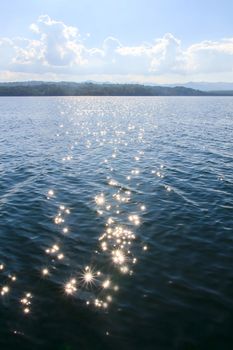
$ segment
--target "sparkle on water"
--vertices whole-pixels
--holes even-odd
[[[91,295],[86,301],[86,305],[92,304],[97,307],[107,308],[112,298],[109,293],[106,297],[102,291],[109,289],[115,292],[120,288],[113,283],[116,270],[123,275],[128,274],[132,274],[132,266],[136,263],[137,259],[133,253],[133,243],[136,239],[136,233],[130,226],[140,226],[141,222],[139,211],[146,211],[146,206],[142,203],[138,204],[140,209],[136,212],[130,213],[130,204],[133,199],[131,190],[121,185],[121,183],[112,176],[106,175],[107,182],[109,189],[104,192],[98,193],[94,196],[94,200],[97,214],[105,217],[105,224],[102,233],[98,236],[100,250],[94,250],[98,254],[102,253],[106,260],[107,265],[110,260],[113,269],[112,276],[107,273],[95,270],[92,266],[88,265],[82,269],[82,271],[76,273],[76,277],[70,280],[64,284],[64,289],[66,294],[74,296],[82,295],[82,291],[91,289]],[[109,154],[109,158],[104,158],[101,163],[107,166],[111,174],[115,171],[115,163],[119,157],[120,144],[127,148],[128,144],[125,140],[127,136],[126,132],[116,128],[114,132],[114,138],[108,140],[110,147],[112,150]],[[55,262],[55,257],[58,261],[62,261],[65,257],[62,246],[62,240],[60,239],[49,247],[45,248],[45,253],[51,257],[50,267],[47,263],[47,267],[42,269],[42,276],[48,278],[51,276],[51,270]],[[70,232],[69,228],[66,223],[66,216],[71,212],[64,204],[60,204],[54,219],[55,225],[61,226],[61,232],[66,235]],[[129,181],[136,179],[140,172],[139,164],[144,154],[144,150],[138,150],[137,154],[131,159],[132,165],[132,169],[126,178]],[[107,129],[102,123],[98,123],[99,130],[93,132],[94,138],[99,147],[104,147],[107,140]],[[69,146],[66,154],[62,155],[62,162],[71,161],[76,158],[75,151],[78,144],[75,140],[74,144]],[[90,132],[89,126],[83,121],[82,132],[82,136],[86,135],[87,138],[85,144],[87,148],[93,147],[94,140],[89,140]],[[47,199],[55,199],[60,195],[57,189],[55,198],[55,189],[49,189],[47,193]],[[138,142],[143,144],[143,139],[144,131],[141,127],[138,131]],[[63,122],[60,126],[67,138],[70,133],[65,129],[65,125]],[[121,217],[121,210],[127,205],[128,206],[125,218]],[[131,122],[127,130],[135,132],[135,127]],[[77,295],[77,282],[79,286],[79,292]],[[61,133],[56,133],[57,137],[61,137]],[[138,164],[134,168],[134,162]]]
[[[76,268],[76,275],[63,284],[65,294],[78,298],[80,294],[87,304],[106,309],[112,301],[111,293],[117,292],[120,287],[113,282],[117,278],[116,271],[123,275],[132,274],[132,267],[138,259],[134,256],[133,250],[137,235],[132,227],[140,226],[142,221],[139,212],[146,211],[146,207],[144,203],[137,204],[138,211],[133,204],[131,213],[130,204],[134,199],[131,190],[121,183],[112,175],[117,169],[117,162],[120,157],[122,147],[127,149],[129,142],[126,130],[118,126],[106,124],[100,121],[96,130],[92,132],[90,126],[85,120],[80,124],[71,117],[70,124],[63,122],[59,125],[59,131],[55,130],[55,134],[57,138],[63,137],[69,139],[76,128],[81,138],[85,140],[84,144],[87,149],[98,146],[104,148],[106,145],[109,149],[108,157],[102,159],[101,163],[106,173],[106,179],[108,187],[105,191],[95,193],[92,198],[96,207],[96,214],[103,217],[105,222],[102,231],[96,241],[95,254],[102,254],[107,266],[111,267],[112,271],[103,272],[97,269],[98,261],[95,262],[95,268],[87,262],[87,266]],[[44,250],[46,260],[44,266],[40,270],[41,279],[53,279],[53,275],[69,260],[69,252],[66,247],[66,241],[72,234],[70,228],[67,223],[70,210],[67,205],[58,201],[60,188],[50,187],[45,194],[48,201],[48,206],[56,206],[58,210],[54,214],[53,221],[63,235],[63,239],[59,234]],[[140,165],[145,151],[138,149],[137,153],[130,159],[132,166],[129,174],[125,177],[128,182],[135,181],[140,173]],[[78,141],[76,140],[67,147],[67,151],[61,155],[61,166],[67,162],[72,163],[78,156]],[[127,127],[128,132],[132,132],[135,136],[139,146],[143,144],[144,128],[137,128],[131,121]],[[23,307],[22,312],[28,315],[31,311],[32,294],[25,292],[20,301]],[[11,285],[6,284],[1,287],[1,295],[5,296],[11,292]],[[12,275],[9,278],[11,282],[16,282],[16,276]],[[0,263],[0,271],[5,270],[5,265]],[[60,115],[64,116],[69,114],[62,110]],[[88,290],[88,294],[84,294],[85,290]],[[144,245],[143,250],[147,250]],[[104,293],[107,289],[108,294]]]
[[[52,125],[47,134],[45,125],[39,130],[39,141],[43,140],[49,152],[36,169],[36,180],[41,179],[39,191],[35,182],[35,187],[32,178],[21,182],[7,193],[10,199],[7,204],[12,206],[9,213],[13,215],[18,198],[14,204],[14,193],[23,191],[28,195],[26,203],[20,203],[25,221],[21,217],[23,228],[16,233],[22,238],[23,243],[18,264],[11,264],[11,259],[14,255],[14,247],[10,247],[12,229],[1,239],[8,242],[9,256],[0,255],[0,286],[1,300],[6,309],[13,304],[21,313],[20,317],[26,321],[40,312],[38,305],[43,309],[44,293],[51,291],[51,298],[59,303],[58,310],[62,300],[67,305],[80,307],[81,302],[84,307],[99,309],[101,316],[121,314],[122,309],[127,325],[127,303],[136,302],[141,308],[135,307],[135,312],[140,313],[144,306],[155,311],[161,304],[165,311],[164,302],[166,295],[162,295],[159,300],[153,299],[152,292],[161,287],[153,281],[158,277],[149,273],[153,264],[164,267],[163,281],[173,288],[176,296],[180,292],[189,296],[190,281],[184,286],[179,286],[180,267],[176,260],[176,253],[180,251],[172,245],[175,234],[180,246],[187,238],[193,241],[194,247],[199,242],[210,245],[209,237],[198,237],[196,241],[183,230],[189,226],[189,210],[187,202],[192,204],[192,209],[200,212],[195,224],[208,214],[200,201],[204,190],[208,190],[209,183],[201,183],[202,179],[197,176],[198,172],[188,173],[189,159],[192,152],[186,154],[183,150],[190,146],[185,143],[189,130],[185,114],[181,131],[176,120],[179,114],[171,108],[167,113],[167,105],[159,99],[136,99],[60,98],[57,108],[61,110],[52,121]],[[219,156],[218,170],[211,174],[226,192],[231,183],[226,169],[220,168],[220,146],[215,149],[213,144],[209,144],[211,154]],[[204,167],[205,142],[199,144],[199,149],[194,149],[193,134],[189,140],[194,156],[192,160],[197,166],[198,171],[200,163]],[[26,208],[32,214],[30,218],[38,229],[36,233],[28,228]],[[29,160],[27,169],[29,176],[35,160],[29,149],[25,153]],[[230,131],[230,122],[222,127],[220,121],[214,120],[225,134]],[[191,198],[199,181],[201,192],[196,201]],[[171,226],[170,217],[183,215],[183,219]],[[161,255],[160,248],[168,243],[169,260],[165,249]],[[223,210],[232,209],[230,200],[222,206]],[[177,296],[173,306],[168,308],[171,316],[175,303],[182,304]],[[165,326],[154,323],[151,327],[160,331]],[[137,327],[131,329],[135,336],[142,323],[142,317]],[[103,333],[111,337],[113,333],[107,326]],[[19,142],[23,147],[27,141],[26,137]],[[224,230],[229,231],[229,223],[224,223]],[[216,245],[223,235],[222,231],[216,239]],[[180,175],[187,164],[187,173]],[[29,252],[26,265],[23,257]],[[2,196],[2,203],[7,202],[7,197]],[[169,275],[174,264],[174,276]],[[199,252],[192,251],[190,259]],[[189,268],[188,263],[185,272],[189,276]],[[202,174],[208,173],[210,169],[205,168]],[[39,218],[34,213],[38,210],[41,214]],[[14,330],[14,334],[23,334],[18,330]],[[10,149],[11,157],[16,149]],[[36,204],[31,206],[32,196]],[[183,211],[176,210],[179,204]],[[202,129],[195,123],[196,130]],[[224,216],[219,219],[220,223],[224,221]],[[208,270],[208,277],[214,271]],[[43,130],[47,136],[43,139]],[[227,242],[231,240],[228,233]],[[185,261],[190,258],[187,253]],[[222,316],[220,311],[218,323]],[[116,333],[114,339],[120,338]],[[171,296],[171,288],[167,294]],[[204,119],[199,118],[199,124]],[[146,302],[141,304],[141,298]],[[67,317],[74,317],[68,313]],[[34,121],[32,112],[32,125]],[[49,139],[52,143],[47,145]],[[148,331],[142,326],[144,332]],[[209,290],[201,287],[205,291]]]

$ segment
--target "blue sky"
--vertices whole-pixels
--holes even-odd
[[[232,21],[233,1],[229,0],[218,1],[214,0],[120,0],[116,1],[110,0],[10,0],[1,2],[0,11],[0,81],[21,80],[66,80],[79,81],[90,79],[101,81],[129,82],[133,81],[140,82],[165,83],[206,80],[211,81],[233,81],[233,26]]]

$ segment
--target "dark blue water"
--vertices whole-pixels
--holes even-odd
[[[233,98],[180,97],[126,98],[105,97],[29,98],[0,98],[0,349],[58,349],[62,350],[91,349],[175,349],[179,350],[210,349],[233,349]]]

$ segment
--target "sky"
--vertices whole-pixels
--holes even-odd
[[[16,81],[33,80],[58,81],[62,80],[71,81],[84,81],[88,80],[116,82],[159,83],[184,83],[190,81],[233,82],[233,24],[232,20],[233,6],[233,0],[97,0],[0,0],[0,81]]]

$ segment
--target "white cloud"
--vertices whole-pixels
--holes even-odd
[[[63,22],[59,21],[52,20],[48,15],[43,15],[38,18],[37,23],[32,25],[31,29],[35,32],[35,27],[40,36],[40,40],[42,44],[42,64],[52,66],[69,66],[75,64],[83,64],[82,54],[83,46],[81,43],[79,38],[80,36],[77,28],[65,25]]]
[[[224,39],[217,41],[205,41],[193,44],[188,47],[183,47],[181,41],[169,32],[162,37],[155,39],[153,43],[143,43],[136,46],[125,45],[114,37],[106,37],[100,47],[88,47],[86,43],[88,38],[86,34],[82,36],[77,28],[52,19],[47,15],[42,15],[29,28],[35,39],[19,38],[0,38],[0,79],[4,81],[4,77],[16,77],[28,75],[28,79],[43,74],[41,78],[52,77],[57,80],[61,79],[70,80],[95,77],[100,77],[96,80],[109,78],[120,81],[137,80],[152,81],[156,79],[162,81],[167,79],[171,81],[176,78],[178,80],[191,79],[217,76],[221,78],[226,76],[233,81],[233,38]]]
[[[192,45],[187,50],[187,56],[188,60],[187,65],[187,70],[198,72],[212,73],[223,72],[233,72],[233,39],[226,39],[218,42],[206,41]]]
[[[0,69],[4,69],[12,60],[15,54],[14,42],[8,38],[0,38]]]
[[[40,32],[38,25],[34,23],[32,23],[29,27],[29,29],[33,32],[37,34],[41,33]]]
[[[162,74],[165,72],[171,72],[182,71],[183,67],[183,63],[184,59],[183,54],[181,47],[180,41],[175,38],[171,33],[168,33],[163,36],[165,37],[155,40],[155,44],[146,44],[138,46],[130,47],[131,46],[120,47],[117,51],[119,54],[127,58],[129,57],[133,57],[135,61],[144,60],[147,66],[147,74],[155,72],[158,74]]]

